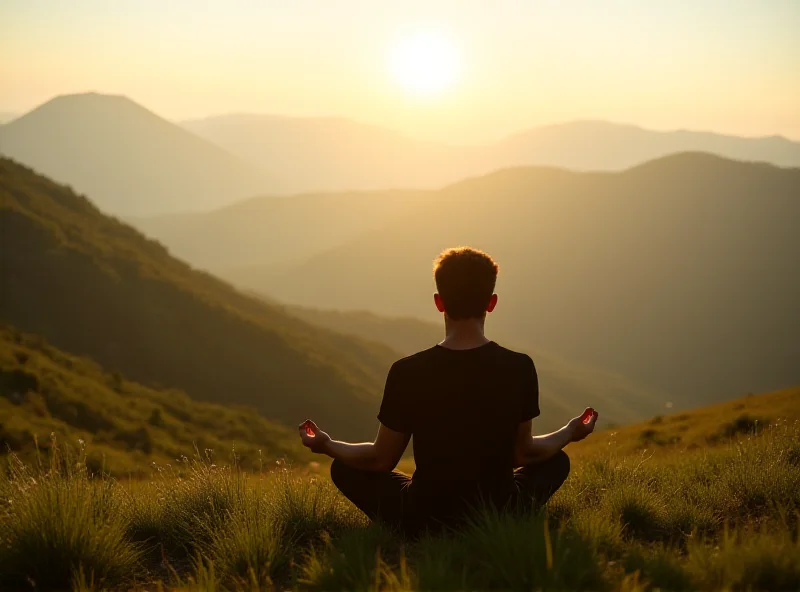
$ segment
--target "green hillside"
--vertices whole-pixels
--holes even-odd
[[[677,154],[618,173],[583,173],[541,168],[508,169],[458,183],[437,192],[416,212],[285,270],[265,269],[226,274],[234,282],[292,304],[330,309],[365,310],[392,316],[412,316],[433,320],[431,260],[444,248],[466,244],[489,251],[501,265],[497,284],[499,303],[488,324],[495,334],[583,365],[610,371],[669,395],[670,400],[696,406],[751,392],[775,390],[800,382],[800,341],[800,282],[795,281],[800,263],[797,222],[800,218],[800,169],[784,169],[765,164],[729,161],[710,154]]]
[[[32,458],[36,443],[42,451],[50,448],[53,436],[60,443],[76,447],[81,439],[90,455],[88,461],[93,470],[101,469],[113,475],[149,474],[152,461],[161,464],[172,463],[195,450],[203,455],[210,449],[217,461],[230,462],[234,450],[243,467],[258,468],[260,463],[274,464],[277,459],[300,460],[310,456],[297,442],[295,430],[267,421],[251,409],[197,402],[178,390],[160,391],[127,380],[118,374],[109,374],[92,361],[67,354],[49,345],[42,338],[23,334],[9,327],[1,327],[0,332],[0,447],[2,453],[15,452],[23,458]]]
[[[570,446],[570,454],[586,458],[598,454],[602,449],[611,450],[620,455],[633,454],[644,450],[660,455],[668,455],[678,452],[688,452],[712,446],[723,445],[752,434],[757,434],[771,425],[794,425],[796,430],[800,419],[800,386],[762,394],[751,394],[723,403],[704,407],[687,412],[656,416],[647,421],[598,433],[596,439],[579,442]],[[598,440],[602,440],[603,445],[598,447]]]
[[[0,283],[0,321],[41,336],[63,351],[91,357],[103,367],[146,385],[181,389],[194,399],[252,406],[269,418],[292,426],[309,415],[344,437],[371,436],[386,370],[398,354],[383,346],[340,335],[307,324],[268,305],[238,293],[229,286],[170,257],[166,250],[123,223],[105,216],[86,199],[9,160],[0,160]]]

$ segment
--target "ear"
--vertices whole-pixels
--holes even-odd
[[[496,306],[498,301],[498,297],[497,294],[493,294],[491,297],[486,309],[487,313],[492,313]]]
[[[434,296],[434,302],[438,311],[441,313],[445,313],[445,309],[443,301],[440,295],[441,294],[435,293]]]

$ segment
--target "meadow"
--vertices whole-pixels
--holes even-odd
[[[323,469],[271,463],[246,472],[235,459],[216,459],[220,451],[199,450],[168,465],[154,465],[150,480],[118,480],[92,472],[85,464],[86,451],[65,442],[56,443],[30,465],[11,455],[0,488],[0,575],[8,589],[133,590],[550,590],[800,590],[800,425],[796,409],[800,390],[744,398],[711,411],[655,419],[648,424],[594,435],[594,444],[574,447],[572,476],[542,511],[514,516],[479,511],[462,531],[407,541],[379,525],[369,524],[333,487]],[[642,444],[640,433],[682,423],[695,427],[675,431],[693,434],[686,446],[669,439],[660,444]],[[752,412],[735,406],[771,408],[773,416],[756,421]]]

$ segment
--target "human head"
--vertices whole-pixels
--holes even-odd
[[[438,311],[446,313],[451,320],[481,319],[496,306],[497,298],[494,291],[499,267],[487,253],[468,247],[459,247],[444,250],[434,262],[434,276],[438,293],[434,297]]]

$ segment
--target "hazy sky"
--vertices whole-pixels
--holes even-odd
[[[0,0],[0,111],[24,112],[58,94],[91,90],[126,95],[167,118],[178,119],[241,111],[297,115],[341,115],[398,129],[412,136],[456,142],[483,142],[535,125],[575,119],[607,119],[660,129],[691,128],[754,135],[782,134],[800,140],[800,0],[649,0],[611,1],[411,0],[393,1],[363,0],[202,1],[191,0]],[[391,60],[404,43],[426,34],[457,55],[458,73],[448,72],[440,92],[419,96],[398,81]],[[405,68],[414,78],[414,61]]]

